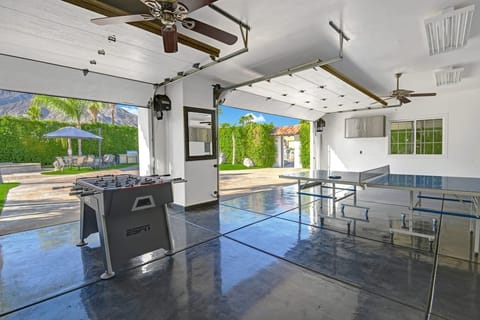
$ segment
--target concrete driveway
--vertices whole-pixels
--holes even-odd
[[[39,173],[13,174],[3,176],[4,182],[20,182],[19,186],[10,190],[0,218],[0,235],[12,233],[65,223],[79,220],[79,201],[77,197],[69,195],[70,187],[76,178],[83,176],[92,176],[110,174],[138,174],[138,169],[135,167],[116,170],[100,171],[76,175],[43,175]],[[292,184],[292,181],[278,178],[279,174],[290,172],[300,171],[302,169],[284,168],[267,168],[263,169],[257,169],[226,171],[220,172],[220,200],[225,200],[255,192],[261,191]]]

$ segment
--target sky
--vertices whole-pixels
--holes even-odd
[[[222,105],[220,109],[224,112],[219,112],[219,124],[225,123],[234,124],[238,124],[238,120],[243,116],[248,114],[252,114],[254,118],[254,122],[263,123],[273,123],[275,127],[281,126],[294,125],[299,123],[298,119],[274,115],[241,109],[231,107]]]
[[[232,125],[237,124],[239,119],[243,116],[248,114],[252,114],[254,118],[254,122],[263,123],[272,123],[276,127],[281,126],[294,125],[299,123],[298,119],[273,115],[267,113],[263,113],[246,110],[222,105],[221,108],[222,112],[219,112],[219,124],[228,123]],[[117,106],[122,108],[134,114],[138,114],[137,107],[125,105],[117,104]]]

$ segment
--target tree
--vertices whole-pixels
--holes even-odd
[[[91,103],[91,101],[69,98],[65,98],[50,96],[40,95],[36,95],[32,100],[31,106],[37,107],[41,107],[43,106],[51,110],[57,111],[65,115],[66,117],[75,122],[77,128],[81,129],[81,120],[82,116],[86,113],[88,107]],[[81,147],[81,141],[79,138],[78,143],[78,154],[82,156]]]
[[[116,105],[113,103],[109,103],[109,105],[111,112],[111,124],[114,125],[115,123],[115,115]]]
[[[38,106],[31,105],[25,114],[30,120],[40,120],[41,118],[41,108],[42,107]]]
[[[93,102],[89,105],[87,110],[90,116],[93,123],[97,123],[98,121],[98,115],[101,110],[105,107],[105,104],[100,102],[95,102],[97,101]]]
[[[244,126],[245,124],[253,122],[254,118],[254,116],[250,113],[248,114],[247,114],[241,117],[239,120],[240,125]]]

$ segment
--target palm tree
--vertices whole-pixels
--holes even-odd
[[[232,164],[235,164],[236,162],[236,139],[238,131],[238,127],[234,125],[233,126],[229,126],[231,125],[227,123],[222,123],[220,126],[220,128],[225,129],[229,128],[231,129],[232,147]]]
[[[86,113],[88,107],[91,103],[91,101],[69,98],[65,98],[50,96],[40,95],[36,95],[32,100],[31,106],[38,107],[45,107],[52,110],[58,111],[63,114],[68,118],[76,123],[76,127],[80,129],[81,127],[81,120],[82,116]],[[82,156],[81,147],[81,141],[79,138],[78,143],[78,154]]]
[[[111,110],[111,122],[113,126],[115,123],[115,116],[116,104],[112,103],[109,103],[109,106]]]
[[[250,113],[248,114],[247,114],[243,116],[239,119],[239,123],[243,126],[248,123],[249,123],[253,122],[254,118],[254,116]]]
[[[35,106],[31,105],[25,114],[30,120],[40,120],[41,118],[41,107],[39,106]]]
[[[93,123],[97,123],[98,121],[98,115],[100,111],[104,108],[105,108],[105,104],[104,103],[95,101],[96,102],[93,102],[89,105],[87,110],[90,116]]]

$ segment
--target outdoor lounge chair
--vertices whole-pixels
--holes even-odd
[[[115,161],[115,156],[112,154],[105,154],[103,157],[103,167],[109,167],[113,165]]]
[[[62,172],[66,165],[62,157],[56,157],[56,159],[53,163],[53,165],[56,171],[61,170],[62,170]]]
[[[90,167],[93,169],[97,169],[101,167],[101,160],[92,155],[88,155],[88,156],[84,161],[84,166],[86,167]]]
[[[85,162],[86,158],[85,156],[78,156],[76,160],[75,166],[76,165],[78,169],[79,171],[80,169],[80,168],[85,166]]]

